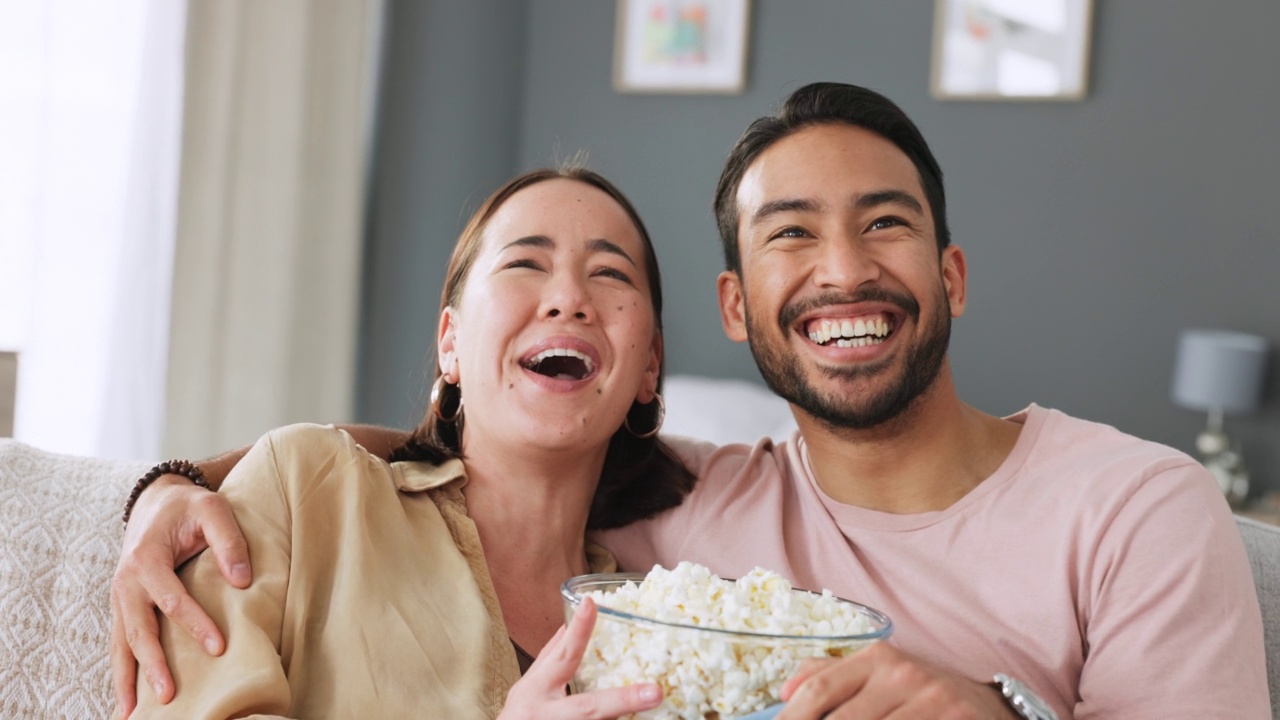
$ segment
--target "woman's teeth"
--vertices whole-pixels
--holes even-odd
[[[558,379],[580,380],[594,373],[594,363],[590,357],[576,350],[565,348],[551,348],[538,353],[523,364],[528,369],[543,375]]]

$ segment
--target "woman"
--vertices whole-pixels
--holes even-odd
[[[585,542],[585,530],[638,520],[679,502],[693,478],[654,438],[661,419],[662,344],[660,282],[652,245],[633,207],[610,183],[591,171],[575,168],[529,172],[505,184],[479,208],[455,246],[443,290],[437,337],[437,379],[425,420],[389,463],[374,457],[340,429],[300,425],[274,431],[256,443],[220,490],[231,501],[249,543],[255,581],[244,590],[225,585],[211,553],[201,554],[182,571],[183,582],[227,634],[224,655],[210,657],[185,630],[162,619],[161,636],[179,693],[167,705],[142,681],[136,694],[140,716],[229,717],[250,713],[303,716],[411,716],[486,718],[498,715],[512,685],[545,646],[551,651],[510,696],[521,716],[606,717],[653,707],[661,700],[650,686],[588,698],[564,698],[563,686],[582,650],[592,613],[553,640],[564,618],[558,587],[568,576],[613,569],[608,553]]]

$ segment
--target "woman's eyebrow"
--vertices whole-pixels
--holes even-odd
[[[622,247],[611,241],[601,238],[588,241],[587,250],[592,253],[601,252],[616,255],[624,259],[634,267],[638,267],[633,259]],[[532,247],[542,249],[554,249],[556,242],[545,235],[532,235],[519,238],[503,246],[502,251],[517,247]]]
[[[603,252],[613,254],[623,258],[634,267],[637,267],[635,262],[627,252],[618,245],[606,239],[601,238],[589,241],[587,246],[589,251],[594,252]]]
[[[549,249],[554,247],[554,242],[549,237],[541,235],[534,235],[519,238],[503,246],[501,250],[505,250],[515,247],[534,247],[538,248]]]

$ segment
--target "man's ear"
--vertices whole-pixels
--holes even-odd
[[[727,270],[720,273],[717,279],[717,288],[723,329],[727,337],[736,342],[743,342],[747,340],[747,326],[745,314],[745,300],[741,278],[737,272]]]
[[[660,332],[655,331],[648,364],[645,369],[644,379],[637,395],[636,401],[643,405],[649,404],[657,393],[658,383],[662,366],[663,354],[663,336]]]
[[[950,245],[943,251],[941,260],[943,285],[949,302],[951,316],[956,319],[962,316],[966,305],[967,263],[962,249],[955,245]]]
[[[460,380],[456,351],[456,335],[458,316],[457,311],[450,306],[442,310],[438,324],[437,343],[437,362],[446,381],[456,385]]]

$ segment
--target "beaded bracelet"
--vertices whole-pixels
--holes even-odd
[[[204,477],[203,472],[198,466],[187,460],[171,460],[159,464],[150,469],[147,473],[137,480],[126,502],[122,518],[122,522],[127,525],[132,511],[141,493],[153,482],[163,475],[168,474],[178,474],[186,477],[196,485],[211,490],[208,482]]]

